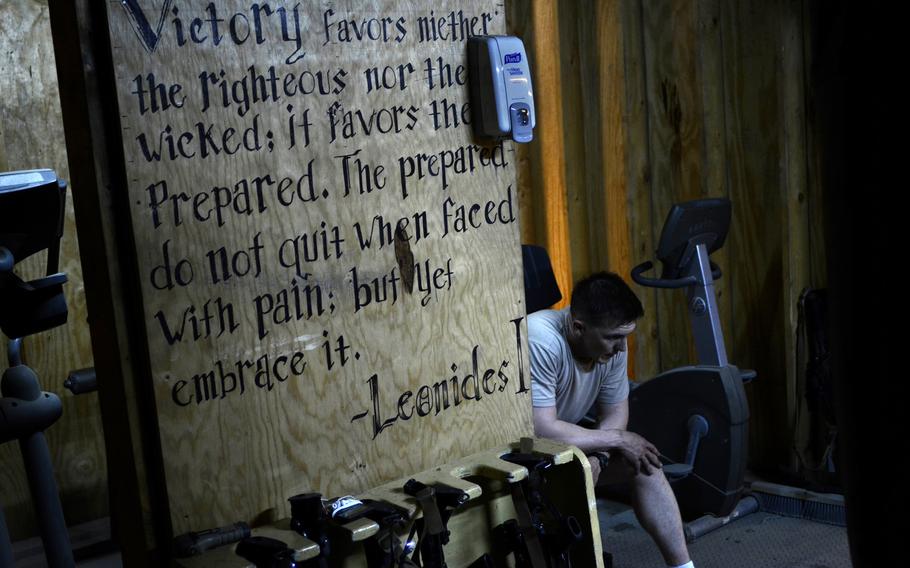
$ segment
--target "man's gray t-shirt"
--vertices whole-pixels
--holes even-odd
[[[575,424],[582,419],[596,401],[601,404],[614,404],[625,400],[629,393],[627,370],[627,352],[622,350],[605,363],[596,363],[589,372],[581,368],[572,355],[566,336],[566,330],[570,320],[569,307],[559,311],[544,310],[533,313],[528,318],[530,364],[532,383],[532,403],[534,407],[557,407],[557,419]]]

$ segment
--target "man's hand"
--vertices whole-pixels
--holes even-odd
[[[595,487],[600,476],[601,472],[600,460],[595,455],[587,456],[590,463],[593,483],[594,483]]]
[[[636,473],[643,473],[648,476],[662,468],[662,464],[659,457],[659,453],[655,446],[639,435],[628,431],[623,431],[617,448],[623,455],[635,471]]]
[[[600,477],[604,472],[604,468],[610,455],[607,451],[601,451],[600,452],[596,452],[587,456],[591,465],[592,477],[595,485],[596,485]]]

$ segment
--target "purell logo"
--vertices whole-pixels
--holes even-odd
[[[504,58],[504,64],[517,63],[521,62],[521,53],[513,53],[511,54],[506,54]]]

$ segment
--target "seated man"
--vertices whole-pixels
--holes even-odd
[[[628,285],[616,274],[601,272],[579,281],[572,294],[571,306],[560,311],[544,310],[531,314],[528,319],[534,429],[537,436],[576,446],[588,454],[595,483],[601,484],[631,481],[633,506],[640,523],[655,541],[667,565],[682,568],[692,568],[685,541],[680,514],[673,492],[663,473],[657,449],[644,438],[626,430],[629,417],[626,339],[636,328],[636,320],[643,315],[643,306]],[[597,426],[591,429],[577,425],[596,402],[598,415]]]

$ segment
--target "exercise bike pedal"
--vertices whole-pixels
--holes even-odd
[[[683,479],[692,473],[694,468],[691,464],[677,463],[663,465],[663,472],[670,482],[672,482]]]
[[[687,427],[689,434],[689,439],[686,452],[686,458],[684,463],[676,463],[665,465],[663,469],[669,481],[674,481],[682,479],[691,474],[694,468],[694,464],[698,449],[699,441],[706,436],[709,430],[709,426],[707,420],[702,416],[698,414],[694,414],[687,420]]]

